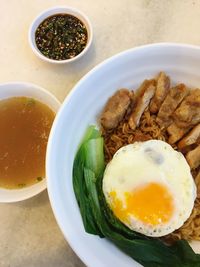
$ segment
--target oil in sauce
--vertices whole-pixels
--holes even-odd
[[[11,189],[22,188],[36,183],[42,180],[45,176],[45,164],[46,148],[49,135],[52,124],[56,114],[46,105],[34,99],[26,97],[14,97],[6,99],[0,101],[0,187]]]

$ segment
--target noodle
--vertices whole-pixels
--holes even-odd
[[[109,162],[112,158],[116,151],[123,146],[129,144],[133,143],[137,141],[145,141],[153,139],[156,139],[166,141],[167,137],[165,132],[162,132],[161,128],[158,125],[155,121],[156,117],[152,115],[150,115],[150,113],[147,109],[143,114],[141,118],[140,125],[136,130],[132,130],[129,126],[127,119],[127,118],[121,121],[119,125],[112,131],[108,131],[104,129],[102,129],[102,133],[104,138],[105,146],[105,150],[106,162]]]
[[[106,162],[110,161],[117,150],[123,146],[129,144],[133,143],[137,141],[146,141],[152,139],[156,139],[168,142],[168,135],[165,130],[161,129],[159,125],[156,122],[156,115],[151,115],[148,109],[146,109],[141,118],[139,127],[134,130],[129,127],[128,120],[127,116],[120,122],[118,126],[111,131],[111,130],[102,129],[102,133],[104,138],[105,150],[105,156]],[[199,192],[195,201],[194,207],[192,212],[190,216],[183,226],[177,230],[170,234],[162,238],[165,241],[170,243],[176,240],[182,239],[191,240],[200,240],[200,174],[195,180],[197,187],[197,192]],[[197,173],[193,173],[193,177],[195,177]],[[176,149],[176,145],[172,147]]]

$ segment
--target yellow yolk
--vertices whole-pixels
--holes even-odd
[[[158,183],[151,182],[139,188],[136,188],[134,191],[125,193],[125,202],[126,204],[124,208],[122,201],[117,198],[115,191],[109,192],[112,200],[112,208],[114,213],[120,220],[125,222],[129,221],[129,214],[131,214],[145,224],[156,225],[169,222],[173,215],[174,209],[173,199],[171,194],[165,186]]]

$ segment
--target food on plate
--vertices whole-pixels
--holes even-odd
[[[85,47],[87,43],[88,35],[86,27],[82,21],[78,18],[74,16],[67,14],[56,14],[47,18],[40,24],[36,30],[35,35],[35,40],[37,47],[42,54],[47,57],[51,59],[58,60],[63,60],[70,59],[76,56],[82,52]]]
[[[183,84],[174,85],[170,86],[170,79],[164,72],[160,72],[154,79],[144,81],[137,91],[129,91],[132,96],[127,102],[119,119],[104,125],[105,110],[112,112],[113,106],[112,102],[115,97],[118,108],[123,97],[117,98],[120,94],[118,90],[109,100],[100,117],[100,128],[99,132],[93,125],[89,127],[78,151],[73,165],[73,182],[74,190],[79,206],[86,232],[110,239],[115,245],[144,266],[200,266],[200,255],[194,253],[187,241],[194,240],[200,240],[200,168],[198,115],[194,108],[198,105],[198,99],[199,89],[189,89]],[[111,120],[118,116],[110,115]],[[191,108],[192,116],[188,113]],[[128,94],[126,89],[125,98]],[[195,94],[197,99],[193,99]]]
[[[36,183],[42,180],[45,176],[45,161],[46,149],[48,138],[55,114],[48,106],[32,98],[26,97],[12,97],[0,101],[0,180],[0,187],[11,189],[19,189]]]
[[[194,201],[196,197],[196,187],[187,162],[183,155],[179,152],[175,151],[172,147],[165,142],[158,140],[152,140],[144,142],[137,142],[122,147],[115,153],[112,159],[106,167],[103,179],[103,191],[107,202],[116,217],[128,227],[132,230],[150,236],[158,237],[166,235],[181,227],[190,215],[194,205]]]
[[[130,113],[127,113],[117,127],[110,132],[103,128],[102,130],[105,146],[105,156],[106,162],[110,161],[117,150],[123,146],[129,144],[139,141],[145,141],[153,139],[162,140],[172,145],[176,149],[184,154],[184,156],[199,145],[199,141],[198,136],[191,146],[188,146],[187,149],[179,149],[178,147],[182,140],[188,136],[193,131],[198,132],[198,128],[195,130],[198,125],[198,119],[195,125],[189,127],[182,128],[177,125],[177,117],[175,122],[174,113],[181,107],[182,103],[188,103],[188,96],[190,101],[196,104],[193,106],[198,106],[198,98],[194,101],[194,95],[193,90],[195,91],[195,95],[198,96],[199,89],[189,89],[183,84],[177,86],[174,85],[169,89],[165,99],[163,101],[160,108],[166,103],[173,103],[173,107],[177,107],[173,112],[169,108],[169,118],[163,116],[163,123],[167,122],[168,127],[163,127],[163,124],[159,125],[158,123],[159,109],[157,113],[151,113],[148,106],[140,118],[139,126],[134,130],[131,129],[128,122]],[[184,225],[164,238],[169,242],[183,238],[189,240],[195,239],[196,240],[200,240],[200,231],[199,233],[200,222],[199,218],[200,214],[200,200],[197,196],[193,210],[191,215]],[[195,169],[193,167],[192,174],[194,179],[199,172],[200,166]],[[134,104],[132,108],[137,105],[137,97]],[[194,115],[196,114],[192,107],[191,109]],[[154,79],[157,81],[160,74]],[[176,93],[171,94],[174,88]],[[171,97],[172,95],[176,97],[173,100]],[[192,164],[192,160],[187,163]],[[181,98],[183,102],[179,102]],[[175,104],[174,101],[178,101]],[[169,120],[171,124],[169,125]],[[136,91],[135,95],[137,95]],[[196,133],[197,137],[198,133]]]
[[[101,237],[105,237],[115,244],[120,249],[145,267],[161,267],[177,266],[198,267],[200,262],[200,255],[194,253],[187,241],[183,240],[175,241],[173,245],[169,245],[158,238],[149,237],[136,232],[130,229],[118,220],[106,203],[102,188],[102,181],[105,164],[104,159],[103,138],[98,130],[94,126],[90,126],[87,131],[83,139],[75,158],[73,168],[73,187],[80,210],[85,230],[88,233],[100,236]],[[198,177],[197,185],[200,184],[200,180]]]

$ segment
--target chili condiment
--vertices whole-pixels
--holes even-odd
[[[41,53],[45,56],[51,59],[58,60],[63,60],[70,59],[81,53],[85,47],[87,43],[88,35],[86,27],[81,20],[74,16],[67,14],[57,14],[52,16],[51,16],[44,20],[38,27],[35,34],[35,38],[36,44]]]

